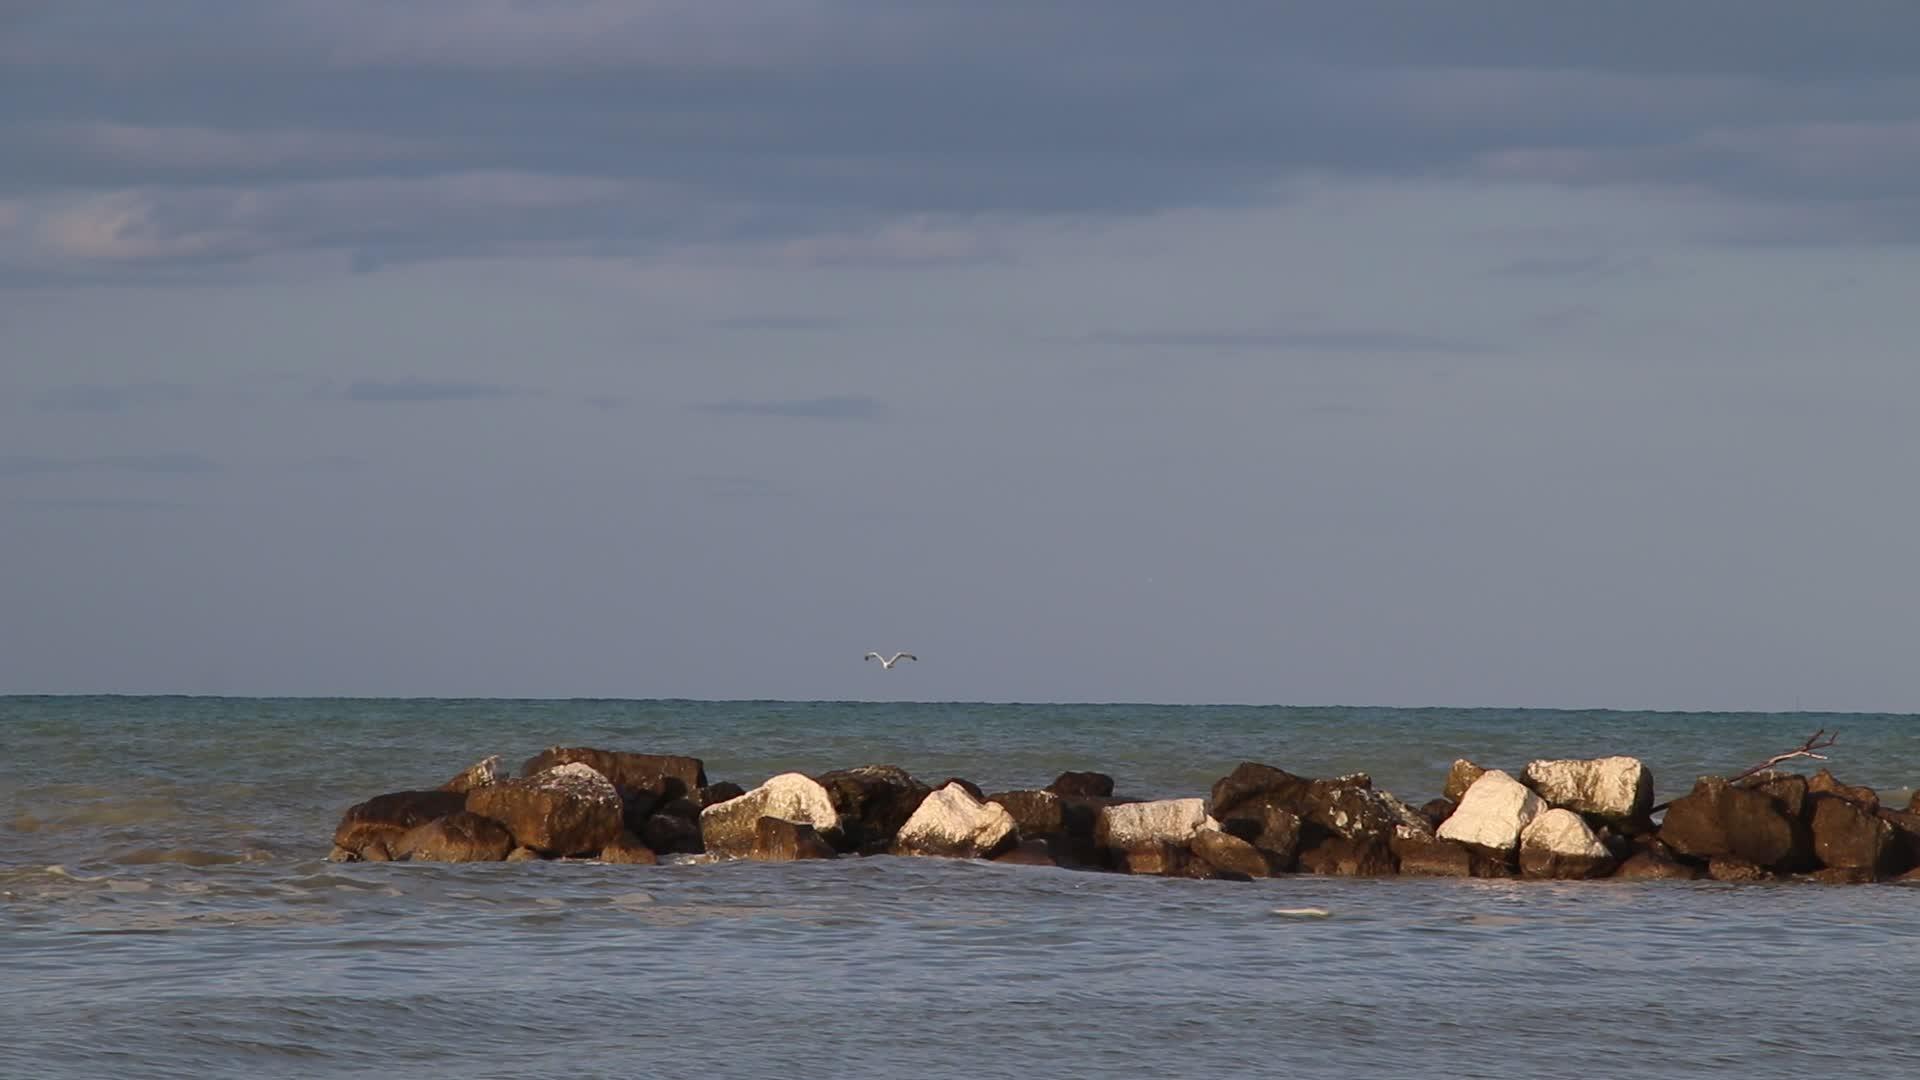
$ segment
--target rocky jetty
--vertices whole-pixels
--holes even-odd
[[[1242,881],[1288,874],[1594,879],[1920,883],[1920,794],[1902,808],[1885,805],[1871,788],[1845,784],[1824,768],[1812,776],[1760,767],[1735,777],[1703,776],[1672,801],[1655,805],[1654,777],[1633,757],[1537,760],[1508,771],[1460,759],[1434,782],[1443,794],[1415,808],[1358,773],[1328,778],[1304,777],[1265,763],[1243,762],[1226,771],[1204,796],[1145,800],[1117,794],[1113,776],[1096,771],[1067,771],[1044,786],[988,794],[960,776],[928,784],[893,764],[862,765],[819,774],[783,773],[751,786],[709,781],[700,758],[555,745],[530,759],[512,777],[497,756],[483,758],[437,787],[383,793],[346,808],[333,836],[334,861],[504,861],[583,859],[631,865],[728,860],[783,861],[883,855],[969,859],[1097,871]]]

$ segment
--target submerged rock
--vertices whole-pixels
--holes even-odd
[[[788,861],[835,858],[837,854],[833,846],[821,837],[811,825],[772,817],[761,817],[755,824],[755,844],[748,858],[759,861]]]
[[[829,844],[838,840],[841,830],[840,817],[827,790],[818,781],[799,773],[786,773],[772,777],[759,787],[735,798],[706,807],[699,815],[699,827],[706,853],[720,857],[749,858],[755,849],[757,821],[764,816],[811,826]]]
[[[515,847],[514,838],[507,828],[496,820],[463,810],[414,827],[388,846],[393,859],[445,862],[500,861]]]
[[[1013,816],[999,803],[983,802],[958,783],[950,783],[927,795],[896,836],[893,850],[900,855],[963,858],[990,858],[1018,842]]]
[[[333,838],[335,846],[355,856],[375,861],[385,861],[389,856],[391,846],[401,835],[420,825],[465,809],[466,795],[451,792],[411,790],[383,794],[349,807],[336,828]],[[366,849],[374,846],[379,849],[377,854]]]
[[[506,825],[518,844],[552,856],[588,856],[596,854],[619,835],[622,828],[623,803],[612,782],[588,764],[573,762],[547,769],[534,775],[475,789],[466,795],[466,809]]]
[[[1551,805],[1593,817],[1617,826],[1643,828],[1649,825],[1649,812],[1653,802],[1653,783],[1650,770],[1638,759],[1624,756],[1612,756],[1607,758],[1538,760],[1528,763],[1523,776],[1524,782]]]
[[[1568,809],[1556,807],[1545,811],[1533,819],[1522,832],[1519,845],[1519,866],[1524,877],[1574,879],[1602,876],[1615,866],[1614,857],[1581,815]]]
[[[1630,880],[1695,880],[1703,873],[1697,866],[1681,861],[1665,843],[1651,836],[1636,838],[1632,851],[1612,875],[1616,878]]]
[[[1441,826],[1437,833],[1439,839],[1452,840],[1503,856],[1509,856],[1517,850],[1522,831],[1547,808],[1546,803],[1533,791],[1502,770],[1487,770],[1474,780],[1462,796],[1455,811]]]

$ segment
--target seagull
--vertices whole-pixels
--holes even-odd
[[[898,662],[903,659],[917,661],[917,656],[906,652],[897,652],[890,658],[883,657],[879,652],[867,652],[862,660],[879,660],[883,670],[890,669]]]

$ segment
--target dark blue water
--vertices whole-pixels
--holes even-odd
[[[1361,770],[1415,803],[1436,794],[1455,755],[1517,770],[1533,757],[1636,753],[1652,765],[1661,799],[1684,792],[1694,774],[1741,769],[1825,726],[1842,731],[1829,763],[1841,777],[1903,800],[1920,770],[1920,722],[1911,717],[1410,710],[644,702],[299,701],[0,698],[0,1077],[816,1075],[1027,1076],[1800,1076],[1847,1068],[1878,1076],[1920,1075],[1920,1006],[1908,990],[1920,972],[1920,891],[1900,886],[1536,883],[1290,877],[1254,883],[1196,882],[891,857],[789,865],[331,864],[321,861],[341,809],[378,791],[434,784],[489,752],[516,761],[553,742],[702,755],[712,776],[751,785],[775,772],[893,761],[930,780],[960,773],[990,788],[1040,784],[1066,768],[1101,768],[1136,796],[1197,794],[1243,758],[1319,775]]]

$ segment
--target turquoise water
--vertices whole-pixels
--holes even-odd
[[[1454,756],[1515,769],[1534,757],[1635,753],[1651,764],[1660,799],[1683,793],[1695,774],[1742,769],[1824,727],[1840,730],[1833,771],[1903,801],[1920,774],[1920,719],[1906,716],[932,704],[272,700],[0,697],[0,1076],[710,1075],[1133,1076],[1786,1076],[1846,1068],[1884,1075],[1920,1075],[1920,1006],[1906,990],[1920,973],[1920,890],[1891,886],[1361,881],[1292,877],[1253,883],[1195,882],[889,857],[815,864],[691,866],[326,864],[322,859],[340,811],[372,793],[434,784],[491,752],[515,762],[554,742],[702,756],[711,777],[752,785],[773,773],[891,761],[929,780],[962,774],[990,789],[1041,784],[1066,768],[1108,771],[1124,795],[1197,795],[1241,759],[1324,775],[1361,770],[1416,804],[1437,793]]]

